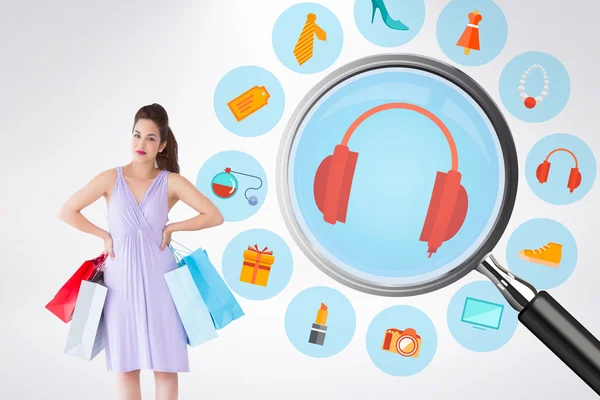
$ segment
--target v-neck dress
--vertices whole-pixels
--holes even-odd
[[[161,252],[162,232],[168,221],[167,171],[163,170],[153,181],[139,204],[123,176],[122,169],[117,167],[118,174],[108,207],[108,225],[113,241],[114,259],[107,258],[104,269],[104,280],[108,289],[104,309],[105,349],[107,370],[118,372],[125,372],[142,369],[166,372],[189,372],[187,346],[187,337],[165,281],[164,274],[176,268],[176,261],[167,247]]]

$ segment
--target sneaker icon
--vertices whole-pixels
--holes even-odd
[[[519,258],[532,263],[553,267],[553,268],[557,268],[561,260],[562,256],[562,245],[557,243],[549,242],[549,243],[537,249],[529,250],[530,249],[521,250],[519,253]]]

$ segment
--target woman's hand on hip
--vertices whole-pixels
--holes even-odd
[[[112,259],[114,259],[113,242],[112,238],[110,234],[107,234],[104,238],[104,251],[103,253],[108,255]]]
[[[170,245],[171,240],[171,236],[172,232],[169,226],[168,225],[163,229],[162,242],[160,248],[161,251],[163,251],[166,246]]]

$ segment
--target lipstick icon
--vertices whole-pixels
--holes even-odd
[[[328,315],[328,307],[322,302],[319,311],[318,309],[316,320],[312,325],[312,327],[309,338],[309,343],[310,343],[322,346],[324,342],[327,328],[326,323]]]

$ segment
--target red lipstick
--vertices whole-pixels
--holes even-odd
[[[143,155],[147,154],[143,151],[140,150],[135,152],[139,155]]]

